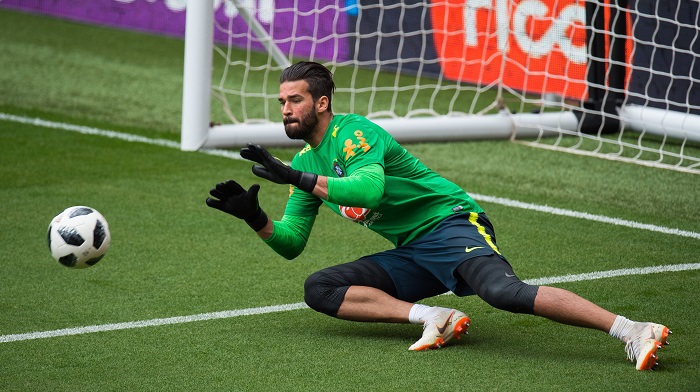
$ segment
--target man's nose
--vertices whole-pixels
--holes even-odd
[[[292,113],[290,104],[288,103],[290,102],[286,102],[281,106],[282,112],[282,114],[287,115],[291,114]]]

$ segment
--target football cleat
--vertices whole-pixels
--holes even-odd
[[[440,311],[433,317],[424,323],[422,337],[408,348],[409,350],[416,351],[439,348],[444,345],[453,338],[458,339],[464,334],[468,334],[467,330],[470,324],[470,320],[467,315],[459,311],[451,309],[445,309]]]
[[[667,339],[671,332],[666,326],[660,324],[648,323],[639,323],[643,325],[641,329],[634,337],[627,341],[625,347],[628,359],[632,362],[636,362],[636,370],[651,370],[658,365],[658,361],[657,351],[668,343]]]

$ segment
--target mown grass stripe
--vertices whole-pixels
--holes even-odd
[[[700,240],[700,233],[632,221],[553,207],[545,206],[499,197],[469,193],[475,200],[546,213],[583,219],[633,228],[658,232],[692,238]],[[137,142],[179,149],[181,145],[177,142],[163,139],[156,139],[119,132],[84,126],[49,121],[37,118],[31,118],[3,113],[0,113],[0,120],[33,125],[48,128],[72,131],[84,134],[104,136],[131,142]],[[205,149],[198,151],[205,154],[239,160],[243,160],[239,153],[220,149]]]

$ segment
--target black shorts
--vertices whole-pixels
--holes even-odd
[[[395,284],[398,298],[410,302],[430,297],[450,291],[459,296],[476,294],[456,272],[457,268],[467,260],[481,256],[497,255],[507,263],[497,246],[494,230],[486,215],[472,212],[457,214],[447,218],[437,226],[434,231],[406,245],[366,257],[375,262],[387,272]]]

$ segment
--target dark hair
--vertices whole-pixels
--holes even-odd
[[[280,83],[303,80],[308,83],[308,90],[315,102],[317,100],[323,96],[327,96],[329,101],[328,106],[328,111],[332,113],[331,105],[332,97],[335,87],[333,80],[333,74],[326,67],[321,64],[314,62],[301,61],[294,64],[283,70],[280,79]]]

